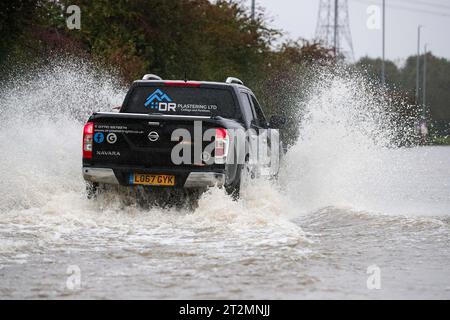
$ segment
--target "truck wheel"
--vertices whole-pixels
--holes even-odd
[[[248,162],[246,162],[241,168],[239,185],[240,189],[245,189],[243,188],[247,187],[251,180],[255,178],[254,172]]]
[[[86,182],[86,195],[88,199],[92,199],[96,197],[98,193],[99,188],[99,184],[94,182]]]
[[[253,180],[256,178],[255,168],[252,166],[247,162],[240,167],[239,178],[239,180],[233,187],[229,192],[236,199],[240,197],[241,195],[241,191],[245,189],[251,182]]]

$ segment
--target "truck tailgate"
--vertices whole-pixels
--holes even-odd
[[[142,167],[171,167],[175,166],[171,158],[172,149],[180,141],[172,141],[171,138],[174,130],[182,128],[188,130],[193,140],[194,138],[194,123],[201,124],[201,133],[210,128],[221,127],[220,122],[208,117],[195,117],[177,116],[119,113],[95,113],[91,119],[94,124],[94,135],[92,159],[92,163],[96,164],[137,166]],[[194,150],[192,140],[183,142],[191,145],[191,164],[182,164],[177,166],[194,166]],[[201,150],[211,142],[212,141],[204,141]]]

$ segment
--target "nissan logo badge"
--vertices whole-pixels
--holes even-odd
[[[151,131],[148,135],[149,140],[152,142],[157,141],[159,138],[159,134],[157,132],[153,131]]]

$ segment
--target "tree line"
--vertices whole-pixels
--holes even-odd
[[[293,78],[314,61],[332,60],[332,50],[323,48],[316,43],[289,41],[274,47],[274,42],[280,39],[282,32],[271,27],[262,13],[251,19],[249,12],[240,2],[219,0],[215,1],[201,0],[76,0],[11,0],[0,5],[0,37],[5,40],[0,43],[0,67],[3,75],[9,74],[6,69],[14,69],[14,65],[31,63],[39,57],[45,60],[60,52],[86,57],[106,66],[114,66],[125,85],[147,73],[155,73],[166,79],[182,79],[223,81],[229,76],[238,77],[255,90],[269,116],[281,108],[277,106],[287,105],[287,101],[279,95],[270,94],[278,89],[287,97],[294,90],[293,86],[284,86]],[[69,30],[66,25],[66,8],[74,3],[81,8],[81,30]],[[291,114],[292,106],[283,111],[290,119],[289,124],[293,128],[297,123]]]
[[[259,12],[253,20],[242,1],[174,0],[69,0],[10,0],[0,4],[0,79],[6,77],[15,66],[29,64],[39,59],[46,61],[59,52],[85,57],[107,67],[113,66],[117,71],[122,82],[127,84],[147,73],[155,73],[167,79],[182,79],[222,81],[229,76],[238,77],[255,91],[268,116],[277,113],[288,117],[288,133],[284,138],[289,142],[296,140],[298,104],[292,103],[294,99],[301,99],[313,75],[312,66],[334,63],[333,50],[314,42],[281,40],[282,32],[270,26],[264,14]],[[448,83],[448,62],[430,56],[430,74],[440,74],[440,78],[430,79],[429,93],[431,106],[439,108],[431,114],[441,119],[449,119],[445,105],[449,92],[443,93],[439,83]],[[393,83],[400,83],[400,90],[406,94],[397,96],[404,100],[408,97],[414,70],[410,57],[406,67],[400,70],[388,62],[388,78]],[[74,4],[81,8],[81,30],[70,30],[66,25],[67,7]],[[367,66],[376,74],[378,61],[365,58],[356,63],[356,67]]]
[[[431,132],[437,135],[450,135],[450,61],[444,58],[434,56],[431,52],[427,52],[425,58],[424,55],[419,56],[420,65],[419,70],[419,99],[417,103],[420,112],[424,112],[425,116],[429,121]],[[391,61],[385,61],[386,85],[393,91],[402,92],[408,99],[412,103],[416,103],[416,98],[417,54],[407,58],[403,65],[399,66]],[[374,59],[367,57],[363,57],[355,64],[358,68],[367,72],[369,76],[375,79],[379,79],[381,72],[381,59]],[[424,89],[423,80],[425,72],[426,84]],[[424,57],[426,60],[426,68],[424,68]],[[425,88],[425,103],[423,96]]]

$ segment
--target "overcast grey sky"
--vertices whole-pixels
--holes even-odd
[[[386,58],[392,60],[403,59],[412,54],[416,54],[417,48],[417,26],[420,24],[424,26],[422,33],[422,44],[427,43],[429,49],[433,54],[450,59],[450,0],[386,0]],[[288,32],[290,38],[295,39],[299,37],[310,39],[314,39],[318,12],[319,0],[256,0],[257,6],[266,8],[266,14],[273,19],[272,25]],[[359,60],[360,56],[381,57],[381,30],[374,30],[367,27],[368,14],[366,9],[371,5],[381,5],[382,0],[348,0],[350,20],[350,27],[352,35],[355,58]]]

